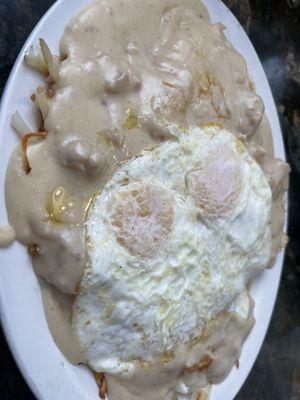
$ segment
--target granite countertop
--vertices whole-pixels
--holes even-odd
[[[292,168],[289,197],[289,235],[290,239],[287,249],[283,275],[275,310],[266,339],[254,367],[236,400],[300,400],[300,206],[300,126],[300,0],[223,0],[243,25],[256,49],[264,67],[274,95],[284,136],[288,160]],[[0,0],[0,94],[1,94],[14,61],[27,37],[40,18],[54,2],[53,0]],[[20,374],[10,353],[0,328],[0,400],[30,400],[34,398]]]

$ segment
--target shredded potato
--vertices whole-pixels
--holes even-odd
[[[39,45],[35,46],[32,45],[26,50],[24,58],[25,64],[30,67],[45,75],[49,75],[54,82],[58,79],[58,66],[60,61],[60,57],[52,55],[50,50],[48,46],[44,40],[40,38]]]
[[[204,356],[200,361],[200,362],[192,366],[193,367],[186,368],[187,371],[192,373],[197,371],[200,372],[209,367],[212,362],[213,362],[214,358],[211,353],[207,352]]]
[[[58,77],[58,63],[56,59],[51,53],[51,52],[46,42],[42,39],[39,40],[42,54],[44,58],[49,74],[53,81],[57,81]]]
[[[20,137],[31,131],[31,130],[23,119],[18,111],[16,111],[13,115],[11,119],[11,125],[13,129],[17,132]]]
[[[36,244],[32,244],[28,246],[27,249],[28,252],[32,257],[40,254],[40,246]]]
[[[32,68],[45,75],[49,74],[48,73],[48,70],[40,46],[35,46],[31,45],[28,49],[27,51],[26,49],[24,60],[26,65]]]
[[[35,103],[36,105],[40,110],[42,114],[43,119],[44,121],[49,111],[49,99],[47,96],[47,89],[40,87],[38,87],[35,94]]]
[[[38,132],[36,133],[32,132],[28,133],[22,137],[21,143],[22,157],[23,169],[25,173],[25,174],[29,174],[31,170],[30,164],[27,155],[27,148],[29,139],[35,137],[44,138],[47,136],[47,132],[45,131],[43,132]]]
[[[197,399],[198,400],[207,400],[208,397],[207,394],[203,391],[199,393]]]
[[[107,382],[105,377],[103,373],[98,373],[94,372],[94,377],[97,384],[99,388],[99,395],[101,399],[105,399],[107,391]]]

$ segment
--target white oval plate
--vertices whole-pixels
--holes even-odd
[[[11,350],[18,365],[30,388],[39,400],[85,400],[98,399],[97,388],[89,370],[83,366],[73,366],[62,355],[53,341],[44,316],[37,279],[32,270],[30,260],[24,247],[15,242],[11,247],[0,252],[0,308],[2,325]],[[20,53],[8,80],[1,102],[0,127],[0,223],[7,223],[4,198],[4,189],[5,173],[10,154],[18,140],[10,125],[11,116],[17,109],[33,127],[36,113],[28,97],[43,80],[23,64],[24,50],[31,44],[36,44],[41,36],[45,39],[53,51],[57,51],[60,38],[69,19],[91,1],[87,0],[59,0],[47,12],[32,32]],[[279,284],[284,255],[282,251],[277,257],[276,263],[272,270],[264,271],[251,286],[251,293],[255,300],[255,312],[256,324],[243,347],[239,369],[234,368],[224,382],[213,387],[211,400],[232,400],[243,384],[252,367],[260,349],[268,327],[275,301]],[[271,91],[261,64],[246,34],[238,22],[220,0],[204,0],[213,22],[222,22],[227,28],[226,35],[235,48],[240,52],[247,61],[249,72],[261,97],[263,98],[272,129],[276,157],[285,158],[282,135]]]

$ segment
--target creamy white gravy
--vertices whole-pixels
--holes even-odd
[[[60,45],[61,61],[57,65],[57,73],[51,75],[48,88],[37,88],[35,102],[42,112],[47,138],[36,142],[32,140],[28,150],[31,171],[26,175],[22,168],[20,145],[16,148],[11,157],[6,176],[6,201],[10,225],[14,227],[17,240],[28,246],[34,245],[37,253],[32,259],[35,272],[47,282],[41,285],[48,324],[59,347],[72,362],[80,362],[82,355],[72,337],[70,319],[73,296],[81,279],[86,259],[83,223],[90,199],[104,184],[121,162],[169,139],[168,124],[175,123],[185,128],[191,125],[220,124],[242,138],[269,178],[274,194],[272,227],[274,256],[283,243],[283,195],[289,170],[287,165],[272,157],[272,140],[262,101],[256,93],[248,74],[245,62],[225,38],[222,24],[211,25],[207,10],[199,0],[106,0],[94,2],[73,18],[67,26]],[[221,381],[229,372],[238,357],[242,343],[252,327],[253,320],[251,315],[243,324],[234,322],[234,318],[220,318],[220,328],[209,339],[219,356],[207,370],[206,377],[210,383]],[[124,396],[131,398],[161,399],[167,387],[159,386],[157,396],[149,373],[141,371],[141,376],[135,379],[137,393]],[[111,399],[123,398],[123,384],[115,384],[115,378],[107,376]],[[138,382],[149,376],[149,394],[143,385],[138,390]]]

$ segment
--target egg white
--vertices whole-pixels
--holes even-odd
[[[136,360],[147,362],[154,357],[174,352],[178,344],[191,342],[200,337],[203,329],[216,315],[229,307],[232,302],[244,289],[250,279],[259,271],[267,266],[271,252],[270,222],[271,202],[271,189],[261,169],[249,154],[240,140],[228,132],[214,126],[201,129],[196,127],[185,134],[178,132],[178,140],[167,142],[122,165],[100,193],[95,196],[88,214],[86,225],[87,246],[89,259],[73,310],[73,325],[76,336],[85,352],[86,360],[94,370],[113,373],[130,373]],[[135,244],[135,249],[141,247],[141,253],[135,254],[119,238],[119,232],[112,222],[117,202],[131,193],[149,186],[158,193],[164,192],[172,209],[169,235],[147,252],[148,240],[155,218],[143,226],[143,216],[136,219],[136,225],[129,226],[134,235],[140,232]],[[213,182],[218,193],[218,182],[226,181],[223,190],[227,191],[226,172],[238,168],[238,184],[230,204],[225,210],[217,204],[215,214],[201,207],[194,192],[195,186],[189,184],[187,174],[191,171],[205,171],[211,156],[218,158],[221,151],[225,163],[215,168],[221,179]],[[127,203],[131,213],[132,202]],[[205,184],[209,188],[209,179]]]

